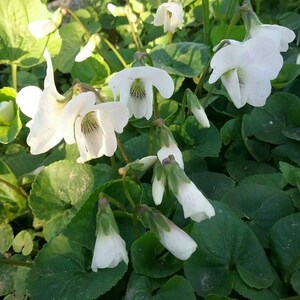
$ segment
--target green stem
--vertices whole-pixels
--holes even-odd
[[[116,135],[117,140],[117,144],[120,151],[127,165],[128,164],[130,163],[130,160],[123,145],[120,140],[118,135]]]
[[[111,203],[123,211],[127,212],[127,210],[125,206],[115,199],[107,195],[105,195],[105,199],[106,197],[110,203]]]
[[[149,134],[150,135],[149,142],[148,153],[149,157],[151,155],[153,155],[153,151],[154,137],[154,127],[153,122],[151,122]]]
[[[154,118],[155,120],[159,118],[158,111],[159,111],[158,108],[157,93],[155,89],[153,92],[153,112]]]
[[[127,0],[126,10],[125,8],[126,14],[126,16],[131,29],[132,36],[135,44],[138,50],[141,51],[142,47],[141,42],[138,37],[136,32],[135,27],[130,18],[131,12],[130,4],[129,4]]]
[[[12,62],[10,65],[11,66],[12,82],[12,86],[16,91],[17,89],[17,65]]]
[[[209,42],[210,25],[209,14],[209,0],[202,0],[202,12],[203,16],[204,32],[204,43],[208,44]]]
[[[201,103],[202,107],[205,108],[207,106],[209,98],[210,97],[212,93],[215,88],[215,85],[211,85],[209,90],[203,101]]]
[[[225,38],[226,39],[227,39],[230,32],[232,28],[238,21],[240,17],[240,11],[238,10],[235,14],[231,20],[226,33]]]
[[[125,68],[129,67],[128,66],[126,62],[123,58],[119,52],[109,40],[102,36],[101,35],[101,39],[107,44],[117,57],[124,67]]]
[[[260,6],[261,2],[262,1],[258,0],[256,2],[256,14],[259,15],[260,15]]]
[[[7,186],[19,194],[23,197],[27,198],[28,196],[28,194],[22,189],[15,186],[9,182],[1,178],[0,177],[0,182],[4,183]]]
[[[75,13],[75,12],[68,7],[64,6],[61,7],[68,12],[75,20],[80,26],[84,31],[86,35],[87,39],[89,39],[91,35],[87,28],[80,19]]]
[[[6,264],[10,265],[19,266],[32,267],[33,263],[32,262],[16,261],[18,260],[8,259],[0,259],[0,265],[2,264]]]
[[[124,193],[133,210],[135,210],[135,206],[136,207],[135,203],[130,194],[127,187],[126,180],[126,172],[124,172],[122,176],[122,181]]]

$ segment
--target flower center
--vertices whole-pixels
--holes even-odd
[[[138,78],[136,79],[135,79],[131,85],[130,90],[130,95],[133,99],[137,101],[141,101],[145,99],[146,97],[146,93],[144,85],[142,79]]]
[[[90,113],[86,114],[82,120],[81,125],[81,130],[83,134],[88,134],[92,132],[97,131],[99,128],[99,124],[97,120],[96,113],[94,112],[88,112]]]

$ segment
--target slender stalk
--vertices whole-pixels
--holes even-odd
[[[11,189],[18,193],[19,194],[23,197],[27,198],[28,196],[28,194],[22,189],[15,186],[9,182],[1,178],[0,177],[0,182],[3,183]]]
[[[194,92],[196,95],[201,93],[203,85],[204,80],[210,69],[210,65],[211,59],[210,59],[204,68],[201,74],[200,75],[199,80]]]
[[[131,29],[132,36],[135,44],[138,50],[141,51],[142,47],[141,42],[137,35],[136,29],[135,28],[135,24],[133,24],[130,17],[131,13],[131,10],[129,2],[127,0],[126,10],[125,8],[126,14],[126,15],[129,25]]]
[[[119,52],[109,40],[102,36],[101,35],[101,39],[107,44],[117,57],[124,67],[125,68],[129,67],[128,66],[126,62],[123,58]]]
[[[149,157],[151,155],[153,155],[153,151],[154,137],[154,126],[152,121],[151,123],[149,133],[150,136],[149,141],[148,153]]]
[[[11,66],[12,82],[12,86],[16,91],[17,89],[17,66],[16,64],[12,62],[10,65]]]
[[[115,199],[107,195],[105,195],[105,199],[106,197],[110,203],[111,203],[123,211],[127,212],[127,210],[125,206],[121,203]]]
[[[89,39],[91,35],[87,28],[80,19],[75,13],[75,12],[68,7],[66,6],[62,6],[62,8],[68,12],[75,20],[80,26],[84,31],[87,38],[88,39]]]
[[[133,210],[135,210],[136,205],[135,204],[135,203],[130,194],[127,187],[126,180],[126,172],[124,172],[122,176],[122,181],[124,193],[127,199]]]
[[[19,266],[32,267],[33,263],[31,262],[27,262],[21,261],[10,259],[0,259],[0,265],[2,264],[6,264],[10,265]]]
[[[225,37],[225,39],[227,39],[230,32],[233,26],[236,24],[240,17],[240,10],[238,10],[232,18],[228,27]]]
[[[119,135],[116,135],[117,139],[117,143],[119,150],[120,150],[123,157],[126,163],[126,164],[130,163],[130,160],[123,145],[120,140],[118,136]]]
[[[157,92],[155,89],[153,92],[153,112],[154,118],[155,120],[159,118],[158,111],[159,111],[158,108],[157,93]]]
[[[258,0],[256,2],[256,14],[259,15],[260,13],[260,6],[261,2],[262,1]]]
[[[204,43],[208,44],[209,42],[210,27],[209,12],[209,0],[202,0],[202,10],[204,26]]]
[[[214,90],[215,89],[215,85],[211,85],[211,86],[207,94],[204,99],[201,103],[202,107],[204,107],[204,109],[207,105],[209,98]]]

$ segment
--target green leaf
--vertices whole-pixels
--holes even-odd
[[[184,129],[187,135],[188,139],[193,146],[194,149],[197,149],[198,153],[203,157],[217,157],[220,151],[222,144],[221,138],[219,132],[216,127],[212,123],[209,128],[201,128],[201,127],[195,117],[191,116],[186,119],[184,125]]]
[[[267,174],[274,173],[276,170],[271,166],[272,165],[255,162],[257,161],[247,160],[238,159],[233,161],[228,162],[226,166],[227,170],[227,171],[232,178],[237,181],[240,181],[245,178],[252,175],[263,174]]]
[[[298,168],[292,165],[285,162],[279,162],[279,167],[284,177],[290,185],[295,186],[296,186],[299,184],[300,174],[300,168]]]
[[[0,201],[1,199],[0,206],[0,211],[2,211],[4,216],[7,221],[10,221],[21,215],[27,211],[26,202],[26,196],[22,192],[18,184],[18,182],[15,176],[11,171],[6,164],[0,161]]]
[[[245,27],[242,25],[234,26],[230,26],[226,24],[222,24],[222,25],[213,26],[211,33],[211,39],[212,43],[214,46],[218,44],[224,39],[232,39],[240,41],[244,41],[243,40],[245,36]]]
[[[272,81],[272,86],[275,88],[279,89],[283,88],[295,80],[295,79],[300,73],[300,66],[296,64],[289,64],[285,63],[279,73],[276,79]]]
[[[188,42],[183,42],[179,43],[173,43],[165,46],[158,46],[153,49],[150,54],[153,61],[154,66],[162,69],[166,71],[171,74],[187,77],[192,77],[197,76],[200,74],[208,60],[209,53],[209,49],[207,45]]]
[[[229,177],[223,174],[205,171],[202,172],[194,172],[189,174],[189,177],[196,185],[198,187],[203,191],[208,198],[216,200],[220,200],[223,196],[223,195],[235,187],[235,182]]]
[[[177,102],[173,100],[167,100],[160,102],[158,107],[159,115],[162,119],[166,120],[170,118],[172,116],[177,112],[178,106]]]
[[[59,233],[71,220],[76,214],[82,205],[89,197],[96,188],[107,181],[111,175],[104,169],[102,176],[95,176],[92,167],[86,164],[78,164],[75,162],[66,160],[54,163],[44,169],[36,178],[33,184],[29,199],[29,204],[36,218],[43,221],[45,238],[49,240]]]
[[[29,67],[37,64],[41,62],[43,52],[47,41],[47,37],[39,40],[33,37],[28,28],[28,25],[31,21],[45,19],[51,17],[45,5],[38,0],[33,0],[29,1],[25,0],[15,0],[13,1],[0,1],[0,62],[8,64],[13,63],[22,67]]]
[[[169,252],[165,253],[165,248],[159,241],[153,233],[149,231],[142,236],[133,243],[131,249],[131,254],[132,262],[134,269],[137,273],[145,275],[154,278],[163,278],[171,275],[178,271],[182,266],[182,262],[171,254]]]
[[[1,89],[0,90],[0,102],[7,101],[12,101],[14,104],[14,108],[15,114],[13,118],[8,124],[0,123],[0,143],[5,144],[7,144],[11,142],[15,139],[22,127],[22,124],[20,118],[19,110],[16,106],[15,101],[16,96],[16,92],[13,88],[5,87]],[[1,5],[0,3],[0,7],[1,9]],[[1,43],[1,38],[0,41]]]
[[[137,274],[133,272],[130,278],[127,289],[126,293],[125,300],[168,300],[179,299],[192,300],[196,299],[192,288],[189,283],[184,277],[176,275],[171,278],[161,286],[161,284],[152,279],[142,275]],[[158,287],[160,289],[157,291]]]
[[[286,217],[278,221],[273,227],[270,233],[270,244],[272,253],[274,256],[282,274],[284,275],[286,282],[289,282],[290,278],[300,267],[299,244],[300,246],[300,213],[296,213]]]
[[[244,136],[248,138],[253,136],[262,141],[277,145],[282,144],[287,142],[287,138],[285,132],[300,127],[300,115],[297,113],[300,109],[300,100],[296,95],[285,93],[277,93],[270,96],[264,107],[260,108],[254,108],[249,117],[243,120],[243,131],[248,133]]]
[[[246,177],[240,181],[240,184],[246,185],[247,184],[257,184],[269,186],[278,189],[282,189],[286,186],[287,182],[286,181],[283,177],[281,173],[271,173],[269,174],[261,174],[253,175]]]
[[[78,79],[82,82],[88,83],[92,85],[98,84],[102,82],[110,75],[110,71],[109,67],[102,57],[98,54],[93,54],[92,56],[81,62],[75,62],[71,70],[71,75],[74,79]]]
[[[290,141],[285,144],[277,146],[277,147],[272,150],[273,157],[277,160],[280,160],[285,161],[285,160],[294,162],[300,166],[300,159],[299,155],[300,151],[300,142]]]
[[[126,271],[127,267],[124,262],[120,263],[117,267],[113,268],[100,269],[96,272],[92,272],[90,267],[92,256],[92,252],[87,250],[82,244],[68,239],[64,236],[60,235],[53,239],[40,251],[35,260],[27,279],[27,285],[32,299],[64,299],[95,299],[109,290],[122,278]]]
[[[189,260],[184,263],[184,271],[187,278],[191,283],[194,289],[200,296],[205,297],[210,293],[214,293],[222,295],[229,295],[234,285],[236,275],[236,271],[242,279],[244,283],[251,287],[260,288],[267,288],[273,283],[274,277],[270,264],[261,245],[249,227],[242,221],[224,204],[216,201],[214,205],[216,211],[216,215],[210,219],[199,223],[194,223],[190,236],[196,241],[198,247]]]
[[[7,251],[8,251],[12,244],[14,237],[13,231],[11,225],[6,223],[0,223],[0,230],[1,234],[0,245],[0,253],[2,254]]]
[[[72,22],[64,25],[60,27],[59,31],[62,41],[62,46],[58,55],[53,58],[53,63],[54,67],[64,73],[70,73],[73,65],[75,64],[75,58],[77,54],[80,50],[80,47],[82,43],[82,38],[85,32],[80,25],[76,22]]]
[[[252,288],[246,285],[238,275],[237,273],[235,279],[234,290],[236,291],[245,298],[251,300],[274,300],[283,299],[287,294],[283,285],[280,279],[276,273],[275,270],[273,274],[274,274],[275,278],[274,282],[269,288],[261,289]]]
[[[26,230],[21,230],[16,236],[13,241],[13,247],[14,251],[18,253],[22,252],[23,255],[26,256],[30,254],[32,252],[33,248],[33,239],[31,234]]]
[[[268,247],[269,233],[272,226],[280,219],[293,213],[294,209],[289,196],[284,192],[276,188],[252,183],[244,183],[246,184],[241,184],[224,195],[222,200],[234,210],[240,218],[243,218],[256,235],[263,245],[264,247]]]
[[[300,292],[300,269],[296,271],[291,277],[291,281],[290,281],[293,288],[298,294],[299,296]]]

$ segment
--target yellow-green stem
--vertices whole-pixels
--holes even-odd
[[[209,44],[210,25],[209,14],[209,0],[202,0],[202,7],[203,21],[204,27],[203,25],[204,33],[204,43]]]
[[[6,264],[15,266],[19,266],[32,267],[33,263],[31,262],[20,261],[11,259],[0,259],[0,265],[2,264]]]
[[[125,10],[126,12],[126,16],[131,29],[132,36],[135,44],[138,50],[141,51],[142,49],[141,41],[140,40],[137,35],[137,33],[135,29],[135,27],[130,18],[131,10],[131,8],[129,3],[127,0],[127,5]]]
[[[117,134],[117,144],[120,151],[127,165],[128,164],[130,163],[130,160],[123,145],[120,140]]]
[[[91,35],[87,28],[80,19],[75,13],[75,12],[68,7],[64,6],[61,7],[68,12],[75,20],[85,32],[85,34],[87,38],[88,39],[89,39]]]
[[[9,182],[1,178],[0,179],[0,183],[2,183],[9,187],[9,188],[13,190],[19,194],[23,197],[27,198],[28,196],[28,194],[21,188],[19,188],[13,185]]]
[[[17,89],[17,66],[16,64],[12,62],[10,65],[11,66],[12,82],[12,86],[16,91]]]
[[[117,57],[124,67],[125,68],[127,68],[128,67],[126,62],[123,58],[119,52],[109,40],[102,36],[101,35],[101,39],[107,44]]]
[[[135,204],[135,203],[130,194],[127,187],[126,180],[126,172],[124,172],[122,176],[122,181],[124,193],[127,199],[133,210],[135,210],[136,205]]]

